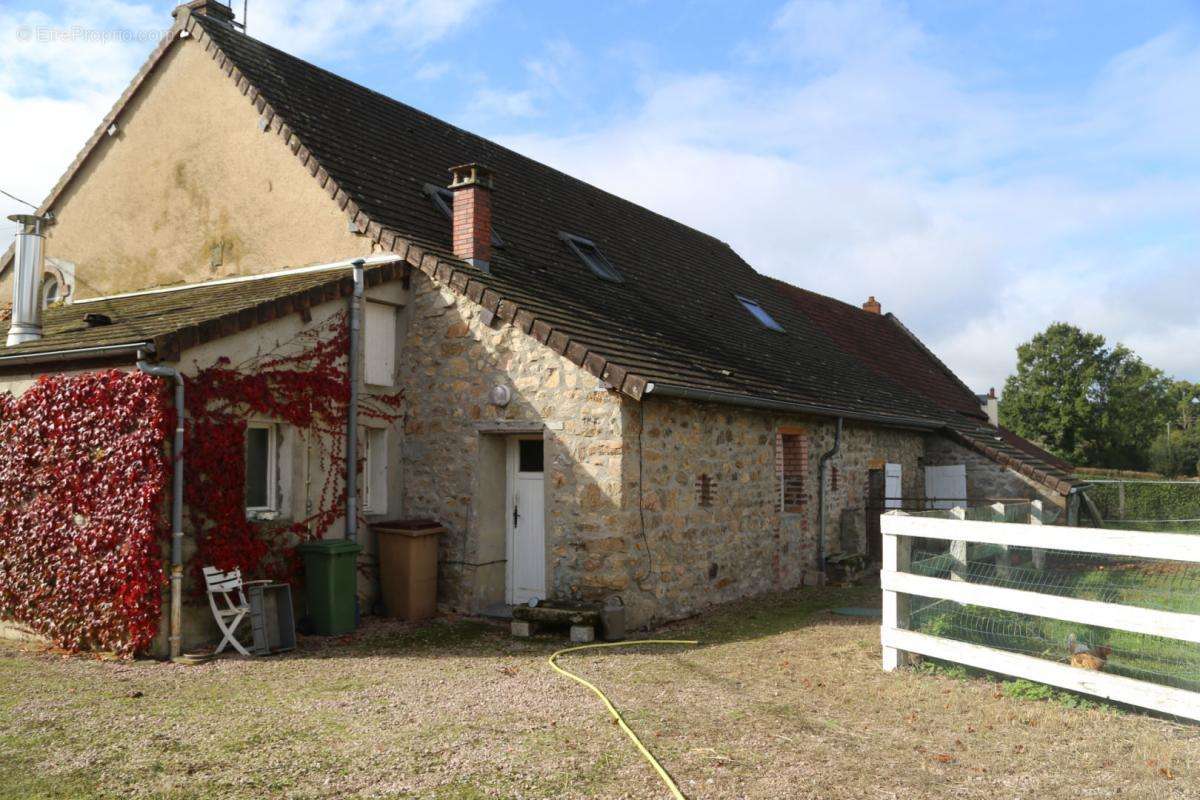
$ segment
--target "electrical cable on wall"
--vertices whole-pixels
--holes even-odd
[[[36,211],[38,207],[37,206],[14,195],[0,188],[0,193],[9,198],[30,207]]]
[[[448,560],[440,561],[441,564],[458,565],[476,568],[500,564],[507,563],[507,559],[498,559],[496,560],[476,563],[472,562],[457,560]]]
[[[641,577],[635,576],[635,583],[641,592],[652,594],[651,590],[644,588],[643,581],[653,574],[653,562],[651,549],[648,540],[646,528],[644,502],[643,457],[643,440],[645,413],[645,404],[643,400],[639,405],[638,456],[638,496],[640,527],[641,536],[646,551],[647,565],[647,573]]]

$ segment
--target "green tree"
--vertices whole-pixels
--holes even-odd
[[[1098,423],[1095,402],[1103,370],[1104,338],[1064,323],[1056,323],[1018,347],[1017,371],[1006,380],[999,409],[1001,423],[1017,433],[1040,443],[1059,456],[1078,463],[1085,459],[1086,444],[1093,439]]]
[[[1188,429],[1172,428],[1169,437],[1165,429],[1154,439],[1149,452],[1150,465],[1153,470],[1168,477],[1193,477],[1200,473],[1200,426],[1193,424]]]
[[[1189,430],[1200,421],[1200,383],[1195,383],[1185,380],[1175,380],[1168,391],[1174,412],[1173,426],[1177,426],[1183,430]]]
[[[1055,323],[1018,348],[1017,372],[1007,379],[1000,405],[1001,422],[1021,435],[1038,442],[1060,456],[1077,464],[1118,468],[1143,468],[1148,464],[1150,444],[1173,410],[1172,383],[1158,370],[1148,365],[1122,344],[1109,350],[1104,337],[1065,323]]]
[[[1174,411],[1171,395],[1172,381],[1160,371],[1148,365],[1129,349],[1119,344],[1105,356],[1105,372],[1098,399],[1099,425],[1089,463],[1125,469],[1141,469],[1149,466],[1149,447]]]

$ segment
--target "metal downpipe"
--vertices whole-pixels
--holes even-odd
[[[825,552],[826,506],[825,499],[826,471],[828,462],[839,453],[843,427],[843,417],[839,416],[836,421],[835,438],[833,447],[821,456],[819,462],[818,505],[818,526],[817,559],[820,570],[823,576],[825,572]]]
[[[184,459],[183,452],[185,429],[185,388],[183,376],[177,369],[163,365],[152,364],[145,360],[146,351],[138,351],[137,369],[153,376],[174,380],[175,386],[176,429],[173,444],[173,478],[170,592],[169,655],[173,661],[181,656],[182,634],[183,527]]]
[[[346,503],[345,534],[347,541],[357,542],[357,429],[359,389],[359,372],[362,304],[364,293],[364,259],[353,261],[353,272],[354,290],[350,299],[348,327],[348,362],[349,402],[347,416],[346,449]]]

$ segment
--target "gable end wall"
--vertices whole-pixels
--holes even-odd
[[[370,240],[350,231],[346,215],[277,135],[260,130],[254,105],[193,37],[174,43],[119,116],[117,134],[102,139],[51,209],[57,222],[48,229],[46,255],[75,263],[78,298],[334,261],[372,252]],[[10,270],[0,285],[1,298],[11,296]],[[211,264],[215,248],[220,250],[220,265]]]

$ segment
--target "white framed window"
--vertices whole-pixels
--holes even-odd
[[[61,288],[57,278],[47,273],[43,281],[41,290],[42,296],[42,307],[46,308],[62,299],[61,294]]]
[[[388,491],[387,491],[389,471],[387,449],[387,430],[382,428],[366,428],[364,432],[365,453],[362,491],[363,495],[363,512],[367,514],[387,514]]]
[[[364,368],[364,379],[367,384],[383,386],[393,386],[395,381],[397,338],[397,308],[389,304],[367,301],[365,305]]]
[[[278,510],[279,495],[277,458],[278,454],[278,426],[268,422],[248,422],[245,436],[245,507],[248,515],[269,514]]]

